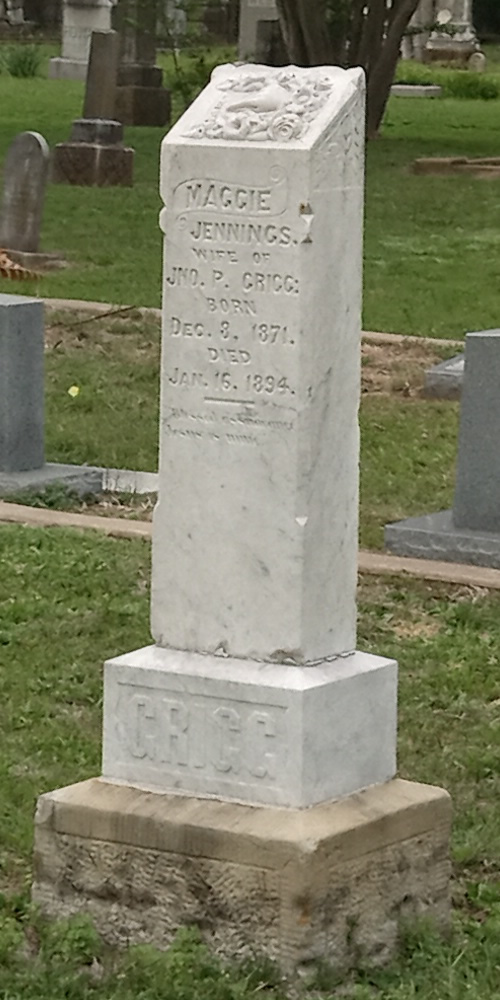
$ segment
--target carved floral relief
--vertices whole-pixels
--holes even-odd
[[[332,77],[319,76],[317,70],[307,73],[288,67],[276,74],[236,72],[232,75],[226,75],[216,84],[221,96],[205,120],[192,128],[186,135],[191,138],[205,139],[269,141],[284,142],[302,137],[309,125],[329,98],[333,85]]]

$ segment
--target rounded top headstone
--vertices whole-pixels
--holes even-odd
[[[470,71],[477,72],[484,72],[486,68],[486,59],[485,55],[481,51],[473,52],[469,58],[467,64]]]
[[[42,135],[32,130],[20,134],[14,139],[8,150],[4,165],[3,177],[4,181],[3,195],[0,210],[0,246],[7,249],[28,252],[37,252],[39,239],[45,189],[47,181],[50,152],[48,144]]]

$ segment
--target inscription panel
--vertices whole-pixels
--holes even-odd
[[[293,428],[297,401],[297,360],[299,336],[297,300],[301,290],[296,250],[300,239],[287,218],[288,178],[281,168],[274,165],[259,183],[248,184],[235,178],[193,178],[179,183],[173,191],[173,214],[164,210],[160,220],[168,239],[164,280],[164,367],[162,429],[166,434],[189,441],[220,442],[233,445],[255,445],[265,435],[288,433]]]
[[[194,774],[197,783],[208,791],[215,781],[220,788],[227,784],[273,787],[282,770],[285,760],[284,725],[285,708],[280,705],[257,704],[226,697],[197,695],[187,696],[177,691],[118,681],[119,695],[116,729],[116,765],[140,769],[142,780],[162,784],[168,774],[173,782]]]

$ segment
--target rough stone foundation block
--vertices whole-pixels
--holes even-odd
[[[458,527],[454,523],[452,509],[432,514],[409,518],[385,526],[385,547],[396,555],[489,567],[500,569],[500,532]]]
[[[133,172],[134,152],[132,148],[76,142],[78,143],[62,143],[55,146],[52,167],[52,183],[63,183],[80,186],[133,186]]]
[[[197,925],[209,946],[226,960],[262,955],[278,963],[284,973],[292,974],[302,965],[321,958],[338,967],[385,963],[396,952],[401,924],[417,917],[427,917],[443,931],[449,924],[449,845],[451,806],[448,794],[439,788],[398,780],[364,791],[342,801],[302,811],[260,807],[152,793],[94,779],[40,796],[36,815],[33,899],[46,916],[59,919],[83,912],[89,914],[106,942],[113,945],[148,942],[165,949],[182,925]]]
[[[261,804],[305,807],[344,796],[393,777],[396,769],[397,665],[394,661],[359,652],[306,668],[290,665],[261,663],[192,653],[151,646],[109,660],[105,666],[103,748],[103,777],[173,793],[179,791]]]

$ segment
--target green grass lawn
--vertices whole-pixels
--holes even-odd
[[[99,773],[103,659],[149,642],[149,546],[146,542],[107,539],[92,533],[0,526],[0,951],[0,1000],[240,1000],[282,997],[286,988],[268,969],[221,969],[189,932],[166,957],[142,949],[118,959],[106,953],[85,921],[48,929],[30,909],[28,899],[34,804],[39,793]],[[438,942],[427,929],[413,928],[403,943],[400,960],[387,971],[362,970],[338,989],[334,972],[322,968],[303,989],[309,1000],[343,997],[352,1000],[498,1000],[500,976],[500,769],[499,706],[500,595],[409,580],[365,579],[359,591],[359,647],[400,661],[399,755],[401,776],[445,786],[453,795],[454,933],[449,942]],[[500,182],[413,176],[407,168],[416,155],[497,155],[499,147],[500,102],[392,100],[381,139],[369,146],[368,161],[364,328],[396,330],[442,337],[498,325],[497,262],[500,227]],[[81,324],[81,316],[51,315],[46,357],[47,459],[155,470],[157,457],[159,324],[138,314]],[[0,290],[156,306],[160,300],[160,249],[157,182],[160,129],[127,129],[127,140],[136,148],[136,184],[130,191],[49,187],[43,233],[44,249],[63,249],[72,267],[21,288],[0,280]],[[452,497],[458,406],[422,400],[417,391],[366,392],[362,399],[361,544],[379,547],[384,521],[448,506]],[[58,81],[13,79],[0,74],[0,158],[18,130],[39,129],[52,145],[67,138],[71,120],[81,112],[82,86]],[[74,398],[67,391],[74,384],[81,390]]]
[[[500,147],[500,101],[443,99],[438,101],[391,99],[380,139],[370,144],[368,151],[365,258],[364,328],[437,336],[461,336],[468,330],[493,327],[498,323],[496,262],[500,240],[500,182],[458,177],[425,177],[412,175],[408,170],[415,157],[427,155],[497,155]],[[161,239],[157,221],[160,204],[158,192],[159,151],[163,130],[156,128],[126,128],[126,142],[136,149],[134,188],[91,189],[51,185],[48,189],[42,235],[42,249],[63,251],[71,265],[67,270],[45,276],[41,282],[26,282],[24,293],[142,305],[160,305]],[[16,133],[31,128],[44,134],[51,146],[68,139],[71,121],[82,113],[83,84],[38,78],[23,80],[0,74],[0,162]],[[169,80],[174,78],[167,58],[163,56]],[[0,278],[1,291],[12,288]],[[182,108],[176,96],[176,114]]]
[[[80,923],[48,931],[27,911],[34,804],[39,793],[99,773],[103,659],[149,642],[149,546],[146,542],[110,539],[92,533],[0,526],[0,644],[3,652],[0,679],[0,919],[0,995],[3,1000],[95,997],[154,1000],[230,1000],[268,993],[257,974],[233,970],[225,977],[188,937],[168,959],[134,955],[108,979],[92,978],[88,963],[101,953],[91,931]],[[384,972],[364,972],[338,996],[353,998],[444,1000],[497,1000],[500,969],[500,778],[499,701],[500,596],[419,582],[366,578],[359,590],[359,646],[364,649],[400,659],[399,762],[402,777],[446,786],[453,796],[455,811],[453,837],[455,929],[452,941],[442,944],[420,929],[407,941],[399,964]],[[332,975],[321,969],[312,996],[336,997]]]

